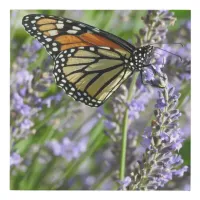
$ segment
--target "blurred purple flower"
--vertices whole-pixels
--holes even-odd
[[[125,180],[120,181],[122,180],[117,180],[117,181],[120,185],[119,190],[124,190],[129,186],[131,182],[131,178],[128,176],[123,179]]]
[[[30,49],[30,52],[34,52],[32,53],[36,52],[42,48],[42,44],[36,40],[33,40],[33,42]]]
[[[18,166],[22,161],[22,160],[21,156],[17,153],[13,152],[10,157],[10,166]]]
[[[16,83],[20,85],[26,84],[30,82],[33,78],[33,75],[25,69],[21,69],[23,70],[17,72],[16,74],[16,78],[17,82]]]
[[[138,118],[139,118],[140,111],[141,112],[145,110],[145,106],[147,105],[149,101],[152,97],[152,92],[148,91],[150,90],[144,89],[142,86],[141,88],[137,90],[137,92],[135,96],[137,96],[137,97],[132,99],[130,103],[128,104],[129,108],[129,118],[133,120],[137,119]]]
[[[29,130],[33,125],[33,122],[32,121],[28,119],[24,119],[24,120],[21,124],[20,126],[22,130],[25,129]]]
[[[14,93],[13,96],[13,101],[16,111],[22,113],[20,114],[24,116],[28,116],[30,115],[31,107],[25,104],[24,105],[23,99],[18,93]]]
[[[34,124],[34,119],[38,117],[38,113],[42,110],[42,107],[46,104],[50,108],[52,103],[56,103],[60,102],[63,96],[63,92],[58,93],[54,95],[41,98],[41,93],[46,91],[53,82],[53,78],[50,71],[48,65],[48,71],[42,71],[42,69],[36,68],[31,72],[27,70],[29,65],[33,62],[36,57],[37,53],[41,46],[35,39],[31,45],[25,45],[21,48],[17,57],[11,69],[11,112],[13,113],[12,117],[16,117],[14,119],[10,119],[13,121],[12,126],[13,126],[11,130],[15,130],[15,133],[13,133],[13,137],[16,138],[24,137],[32,133],[31,128]],[[27,59],[26,54],[29,54]]]
[[[183,188],[184,191],[190,191],[191,190],[190,185],[191,184],[186,183]]]
[[[55,140],[51,140],[53,141],[47,143],[47,147],[50,148],[55,156],[61,156],[62,148],[59,142]]]
[[[55,156],[59,156],[63,157],[68,161],[70,161],[79,157],[82,153],[86,151],[87,147],[88,138],[86,137],[84,137],[80,140],[78,142],[72,141],[67,137],[65,137],[60,141],[62,142],[55,141],[51,141],[47,143],[47,147],[52,151]]]

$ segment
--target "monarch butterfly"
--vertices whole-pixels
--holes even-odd
[[[83,102],[85,104],[92,107],[97,107],[103,104],[124,81],[136,71],[143,72],[143,68],[149,66],[148,61],[150,59],[153,52],[153,46],[149,45],[137,48],[124,40],[112,34],[87,24],[70,19],[60,17],[36,14],[24,16],[22,23],[28,33],[36,38],[39,42],[43,44],[47,51],[53,59],[55,64],[53,72],[55,79],[57,85],[65,90],[66,93],[77,101]]]

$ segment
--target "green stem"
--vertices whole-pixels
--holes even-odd
[[[122,136],[122,145],[120,165],[120,180],[123,180],[125,176],[126,162],[126,153],[127,139],[128,125],[129,121],[128,120],[128,115],[129,113],[128,106],[125,111],[124,119],[123,123]],[[128,104],[130,102],[134,91],[137,78],[138,74],[139,73],[135,73],[132,79],[131,85],[130,86],[128,95],[127,100]]]
[[[124,120],[122,140],[122,145],[121,158],[120,167],[121,165],[120,170],[120,180],[123,180],[125,175],[126,157],[126,153],[127,137],[128,121],[128,110],[126,110],[125,113]]]

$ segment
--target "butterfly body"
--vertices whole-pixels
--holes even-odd
[[[143,71],[143,68],[149,64],[148,61],[151,56],[153,51],[153,47],[149,45],[143,47],[137,48],[120,38],[116,36],[92,26],[73,20],[59,17],[33,14],[24,17],[22,21],[26,31],[33,36],[38,39],[39,42],[43,44],[49,54],[50,54],[54,61],[54,68],[53,73],[55,77],[56,84],[60,87],[64,89],[67,94],[76,100],[92,107],[97,107],[103,104],[124,81],[136,71]]]

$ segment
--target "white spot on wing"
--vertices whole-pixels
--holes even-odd
[[[85,27],[85,25],[83,24],[79,24],[79,26]]]
[[[71,87],[71,90],[74,91],[75,91],[75,88]]]
[[[76,26],[72,26],[72,29],[76,30],[80,30],[82,29]]]
[[[64,24],[56,24],[56,26],[58,29],[62,29],[64,26]]]
[[[58,34],[58,31],[56,30],[51,30],[47,32],[51,35],[49,36],[54,36]]]
[[[58,49],[59,48],[55,47],[51,50],[56,51],[58,51]]]
[[[76,30],[68,30],[67,33],[74,34],[78,33],[77,32]]]
[[[72,21],[70,20],[66,20],[67,23],[72,23]]]
[[[47,38],[46,41],[49,42],[53,40],[51,38]]]
[[[98,28],[94,28],[93,31],[97,32],[101,32],[100,31]]]

